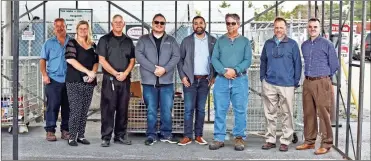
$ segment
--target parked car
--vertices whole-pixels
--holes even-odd
[[[371,33],[368,33],[365,40],[365,58],[366,60],[370,60],[371,62]],[[361,48],[361,47],[359,44],[358,46],[354,48],[353,55],[352,59],[353,58],[355,60],[360,60]]]

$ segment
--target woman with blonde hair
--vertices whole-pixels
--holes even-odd
[[[77,24],[76,28],[76,32],[75,39],[71,39],[66,46],[66,50],[65,57],[68,64],[67,68],[66,81],[67,93],[70,106],[70,114],[69,127],[70,137],[67,143],[71,146],[78,146],[77,142],[84,144],[91,144],[84,136],[87,118],[87,113],[92,100],[93,90],[97,83],[96,79],[96,74],[98,67],[98,56],[95,50],[96,46],[92,39],[92,34],[91,29],[87,21],[82,20]]]

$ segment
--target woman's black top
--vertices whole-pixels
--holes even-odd
[[[83,48],[75,39],[72,39],[67,43],[65,55],[65,59],[75,59],[83,66],[89,70],[93,69],[94,64],[98,63],[98,55],[95,51],[96,47],[95,43],[88,49]],[[73,67],[71,64],[67,63],[67,67],[66,82],[82,82],[86,83],[88,82],[84,82],[83,77],[88,75],[82,72],[81,72]],[[98,84],[97,83],[96,79],[92,82],[88,84],[94,85]]]

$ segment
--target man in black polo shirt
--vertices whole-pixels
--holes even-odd
[[[121,32],[125,25],[122,15],[115,15],[112,20],[112,31],[100,38],[97,49],[99,56],[99,62],[103,68],[103,78],[101,94],[101,131],[102,147],[109,147],[112,133],[114,130],[114,142],[123,144],[130,145],[131,141],[126,139],[126,135],[128,115],[128,106],[130,98],[130,74],[135,64],[135,52],[134,54],[135,47],[132,40]]]

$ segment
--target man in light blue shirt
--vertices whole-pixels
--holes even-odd
[[[193,116],[195,113],[194,133],[195,131],[195,142],[201,145],[205,145],[208,143],[203,138],[203,129],[205,114],[205,106],[210,86],[214,83],[215,73],[211,63],[210,58],[212,54],[214,45],[217,39],[215,38],[205,31],[206,25],[204,18],[200,16],[195,16],[192,21],[194,33],[183,40],[180,49],[180,60],[177,66],[179,74],[183,84],[185,110],[184,115],[184,137],[177,145],[186,145],[192,143],[193,133]]]
[[[66,33],[65,29],[66,25],[64,19],[60,18],[56,18],[54,22],[54,28],[55,36],[47,40],[43,46],[41,55],[40,64],[40,68],[42,75],[43,82],[45,85],[45,92],[47,100],[47,106],[45,114],[46,122],[45,129],[47,133],[46,136],[46,140],[51,141],[56,141],[57,139],[55,135],[56,122],[58,119],[59,108],[61,108],[61,114],[62,120],[60,130],[61,128],[61,138],[67,140],[69,139],[68,127],[69,115],[69,105],[68,101],[66,88],[65,83],[65,79],[67,67],[67,64],[64,56],[67,43],[70,38]]]

